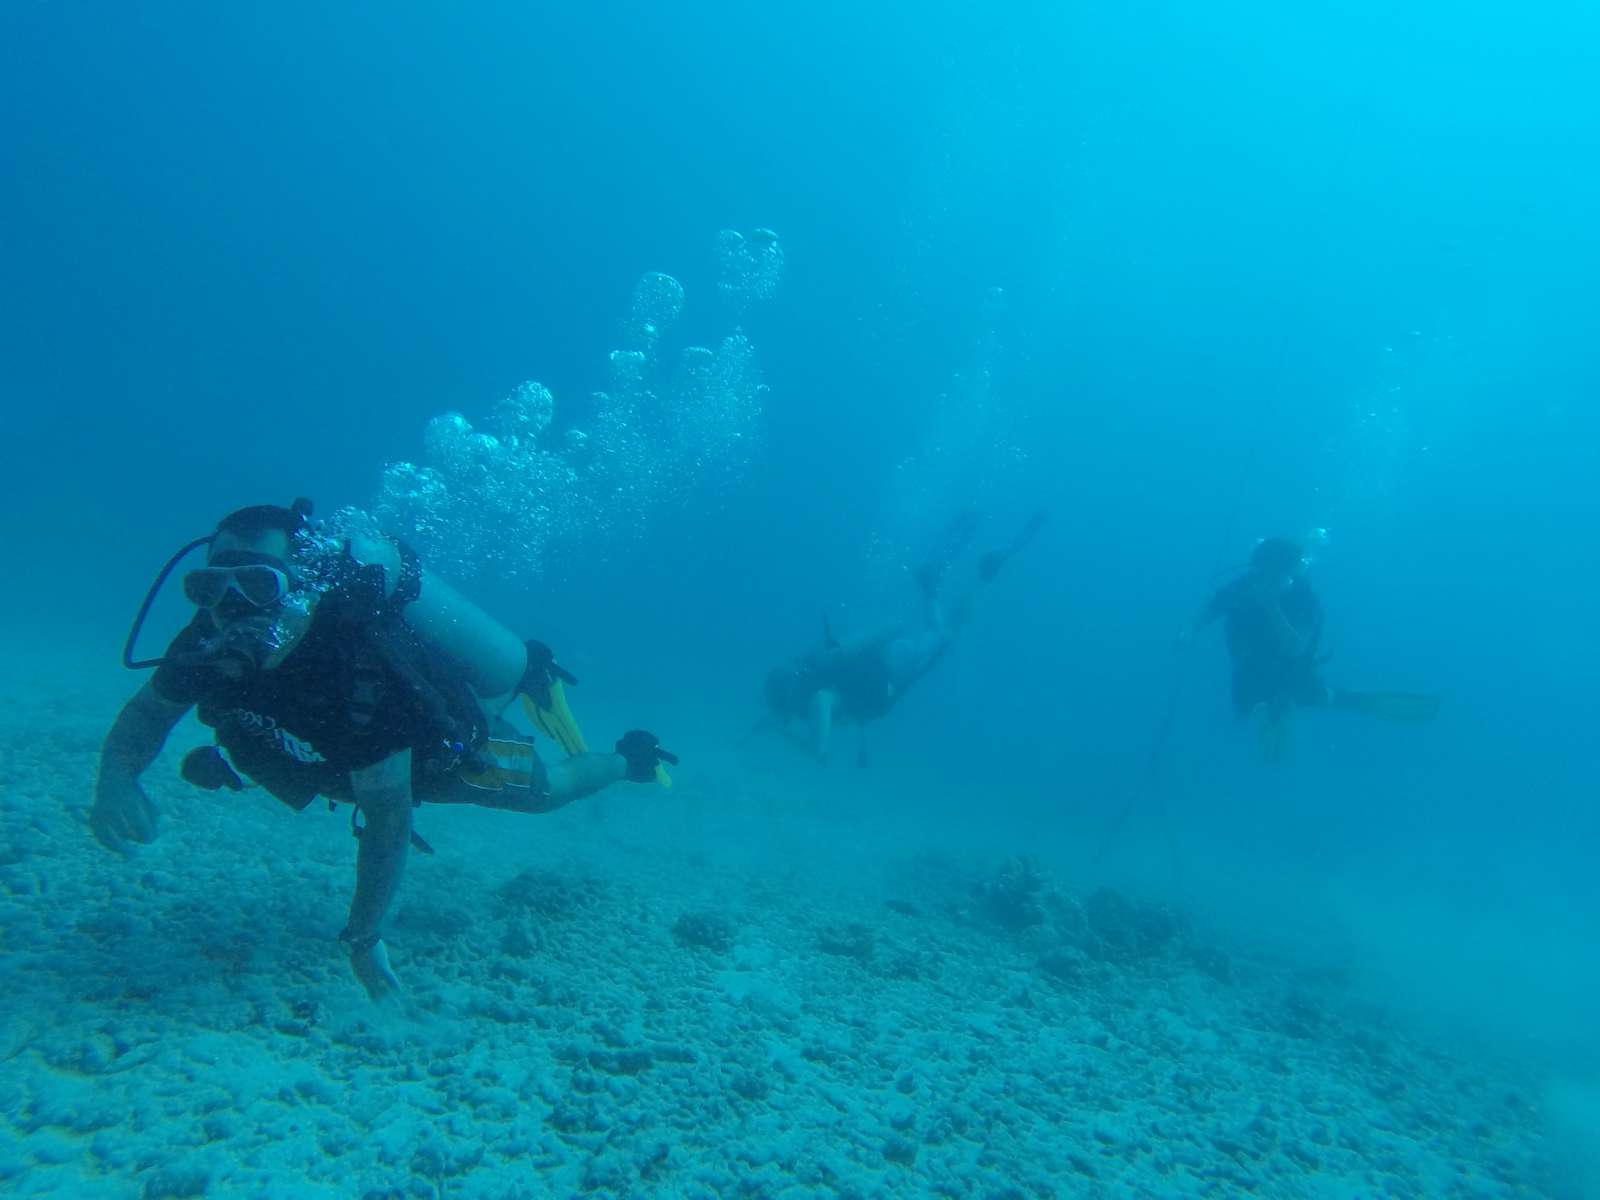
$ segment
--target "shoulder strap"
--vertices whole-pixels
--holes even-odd
[[[452,683],[448,666],[431,658],[425,645],[405,620],[404,609],[421,596],[422,570],[418,556],[408,545],[395,539],[401,561],[400,576],[393,591],[385,595],[386,581],[382,564],[357,564],[346,548],[351,567],[341,591],[339,617],[348,628],[415,698],[430,736],[438,739],[440,749],[456,757],[471,753],[487,736],[487,722],[465,682]],[[352,716],[359,721],[361,715],[353,710]]]
[[[345,624],[366,625],[390,616],[399,616],[407,606],[419,598],[422,586],[422,570],[419,558],[409,546],[395,538],[394,543],[400,558],[399,575],[392,592],[389,588],[388,573],[382,562],[362,563],[355,558],[347,540],[342,551],[342,562],[334,585],[325,596],[324,603],[331,602],[336,606],[338,619]]]

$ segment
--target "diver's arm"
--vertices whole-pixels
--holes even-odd
[[[813,695],[808,712],[808,722],[812,738],[812,750],[819,761],[826,763],[831,737],[832,718],[839,698],[837,693],[822,688]]]
[[[123,707],[103,742],[100,761],[100,773],[102,780],[109,774],[123,773],[126,777],[137,779],[159,754],[170,732],[191,706],[167,700],[148,681]]]
[[[397,892],[407,856],[412,826],[411,750],[407,749],[351,774],[354,800],[367,821],[360,837],[355,892],[341,939],[349,944],[353,970],[375,1000],[400,989],[380,939],[380,928]]]
[[[170,732],[191,706],[167,700],[148,681],[123,707],[103,742],[90,821],[96,839],[108,848],[125,853],[129,841],[148,843],[154,839],[157,829],[157,811],[137,781],[161,751]]]

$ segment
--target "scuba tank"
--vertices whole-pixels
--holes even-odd
[[[368,587],[384,589],[377,603],[396,603],[404,612],[406,621],[428,651],[452,664],[484,702],[513,694],[528,664],[525,646],[507,628],[425,566],[408,547],[390,538],[353,538],[348,551],[358,570],[369,577]]]

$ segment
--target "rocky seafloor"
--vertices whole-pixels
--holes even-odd
[[[6,702],[0,867],[4,992],[0,1026],[0,1189],[12,1196],[397,1198],[680,1197],[1515,1197],[1556,1195],[1534,1073],[1460,1038],[1401,1020],[1342,986],[1335,971],[1200,935],[1183,915],[1106,887],[1078,886],[1024,855],[851,854],[849,814],[806,808],[799,783],[684,770],[673,793],[619,793],[545,817],[424,808],[418,822],[439,853],[413,857],[388,941],[408,994],[403,1013],[375,1008],[349,976],[336,944],[354,868],[346,815],[313,809],[297,816],[258,793],[213,798],[178,784],[172,762],[198,735],[188,728],[147,778],[165,816],[160,840],[125,861],[98,847],[82,824],[98,746],[114,697],[15,695]],[[761,860],[724,852],[747,826],[795,853]]]

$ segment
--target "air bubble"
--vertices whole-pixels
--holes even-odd
[[[595,552],[607,538],[638,538],[656,507],[704,485],[726,483],[746,470],[759,444],[759,418],[766,396],[750,341],[736,331],[710,347],[688,346],[658,363],[660,344],[683,313],[686,294],[671,275],[651,272],[639,277],[621,325],[621,343],[604,362],[604,390],[591,393],[581,427],[557,428],[551,391],[533,380],[519,384],[485,414],[481,431],[459,411],[430,419],[423,433],[423,464],[395,463],[384,470],[375,511],[386,527],[406,535],[434,568],[464,578],[490,570],[503,577],[537,575],[554,552]],[[782,275],[783,254],[773,231],[759,228],[747,237],[727,230],[716,239],[718,285],[736,312],[773,294]]]

